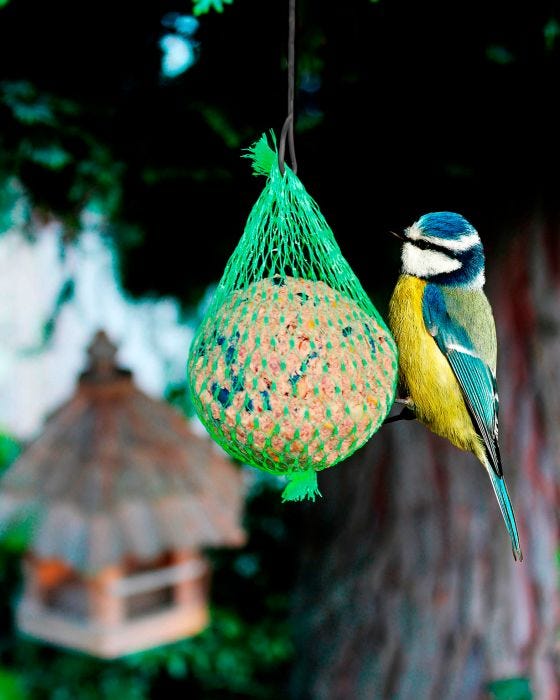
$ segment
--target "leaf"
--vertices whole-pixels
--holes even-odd
[[[533,695],[530,686],[530,680],[523,677],[502,679],[488,683],[487,688],[492,700],[533,700]]]
[[[560,23],[552,16],[546,23],[543,29],[545,44],[547,51],[552,51],[554,48],[557,41],[560,36]]]
[[[19,455],[21,451],[21,445],[12,437],[4,433],[0,433],[0,470],[2,470],[13,462]]]
[[[60,170],[73,161],[70,153],[56,143],[47,144],[42,146],[35,145],[28,140],[24,140],[21,145],[21,149],[22,155],[38,165],[41,165],[51,170]]]
[[[224,4],[232,4],[234,0],[193,0],[193,13],[196,17],[207,13],[211,10],[214,10],[219,13],[222,13],[224,8],[223,7]]]
[[[222,138],[225,144],[231,148],[239,148],[241,141],[241,137],[225,113],[217,107],[206,104],[195,104],[194,107],[199,110],[202,115],[212,130]]]
[[[0,697],[4,700],[26,700],[26,695],[23,689],[19,675],[13,672],[0,667]]]

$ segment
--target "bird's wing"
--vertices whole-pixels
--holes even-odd
[[[492,370],[480,356],[465,327],[449,314],[443,293],[437,285],[427,284],[424,291],[422,304],[424,321],[426,328],[449,363],[460,386],[475,429],[483,440],[490,463],[497,476],[503,476],[498,441],[498,398],[496,388],[496,381]]]

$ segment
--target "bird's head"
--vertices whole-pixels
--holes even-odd
[[[452,212],[434,212],[425,214],[404,231],[404,243],[402,249],[402,269],[404,273],[444,285],[457,286],[473,289],[482,289],[485,280],[484,269],[484,251],[478,232],[463,216]]]

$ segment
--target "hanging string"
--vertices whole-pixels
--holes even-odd
[[[291,164],[291,168],[294,173],[297,173],[297,165],[295,153],[294,136],[294,94],[295,72],[295,27],[296,23],[295,0],[289,0],[289,25],[288,48],[288,115],[283,125],[279,141],[278,156],[278,163],[281,174],[284,174],[286,138],[288,142]]]

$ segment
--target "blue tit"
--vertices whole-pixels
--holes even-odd
[[[521,561],[522,557],[515,517],[503,474],[498,439],[498,397],[496,379],[497,344],[494,319],[489,302],[483,290],[485,279],[485,260],[483,247],[478,232],[465,218],[454,212],[432,212],[424,215],[404,231],[401,272],[389,304],[389,324],[399,350],[399,382],[406,410],[435,433],[447,439],[458,448],[472,452],[485,467],[490,479],[511,540],[514,559]]]

